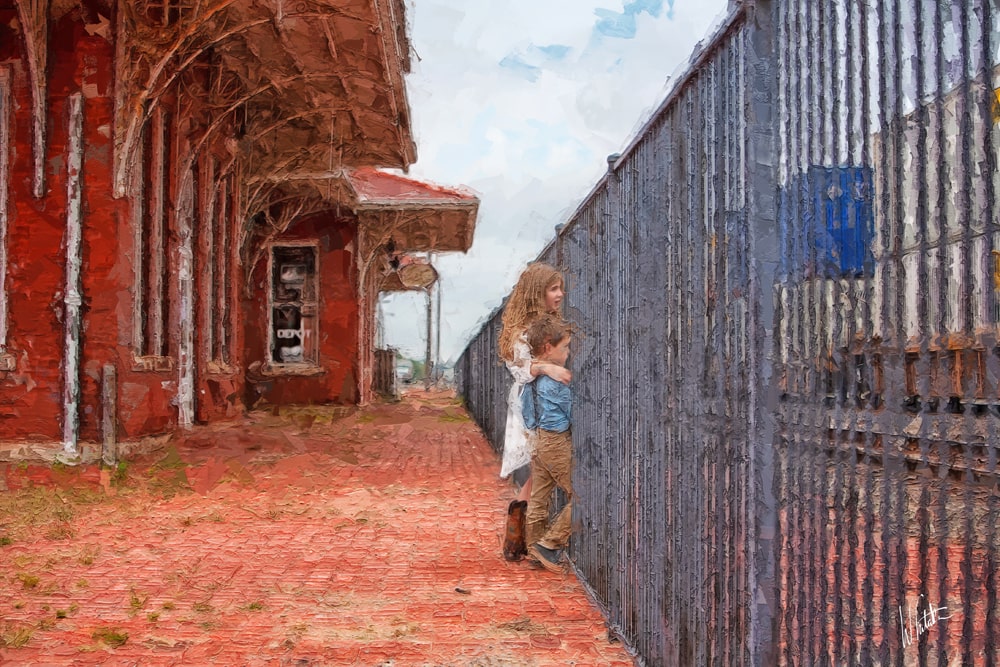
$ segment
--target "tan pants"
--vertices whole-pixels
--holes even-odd
[[[538,429],[531,464],[532,488],[527,510],[526,544],[530,546],[537,543],[548,549],[561,549],[567,547],[571,531],[571,508],[573,495],[571,483],[572,459],[572,442],[570,432],[556,433]],[[552,492],[557,486],[567,497],[567,503],[549,525],[548,518]]]

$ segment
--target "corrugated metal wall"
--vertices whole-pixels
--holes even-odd
[[[1000,421],[1000,241],[997,161],[1000,75],[1000,8],[995,0],[760,0],[742,3],[704,47],[652,119],[539,258],[564,269],[568,282],[566,313],[582,330],[574,346],[576,489],[580,496],[572,560],[617,628],[646,664],[983,665],[998,664],[998,453]],[[467,349],[460,366],[461,390],[493,443],[501,445],[508,375],[495,359],[499,312]]]

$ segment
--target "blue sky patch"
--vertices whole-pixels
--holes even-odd
[[[624,4],[624,11],[621,12],[600,8],[594,10],[599,19],[594,29],[596,33],[608,37],[626,39],[633,39],[636,34],[636,16],[644,12],[655,18],[662,14],[664,0],[633,0]],[[668,0],[668,18],[673,14],[673,0]]]
[[[569,46],[553,44],[555,45],[541,46],[536,48],[549,58],[553,60],[563,60],[569,53],[571,49]]]
[[[509,54],[502,59],[499,64],[502,68],[506,69],[531,82],[537,81],[546,65],[553,62],[565,60],[571,50],[570,46],[554,44],[545,46],[530,45],[524,50]]]
[[[537,81],[541,73],[541,68],[527,63],[519,54],[511,54],[504,57],[499,63],[501,67],[511,71],[521,77],[533,82]]]
[[[595,12],[600,19],[595,26],[595,30],[600,34],[609,37],[627,39],[631,39],[635,37],[636,31],[636,23],[634,14],[624,13],[620,13],[604,9],[596,9]]]

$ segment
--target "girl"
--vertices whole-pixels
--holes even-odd
[[[498,344],[498,351],[514,380],[508,396],[508,407],[500,476],[506,478],[519,468],[530,464],[532,451],[528,433],[524,426],[520,404],[520,393],[526,383],[531,382],[537,375],[544,374],[559,382],[568,383],[571,379],[571,371],[561,366],[532,359],[525,337],[528,326],[539,317],[549,314],[561,317],[561,307],[564,294],[562,276],[555,268],[543,263],[532,263],[522,273],[509,298],[502,317],[502,328]],[[531,489],[530,475],[508,508],[507,535],[504,546],[504,555],[509,560],[518,560],[526,551],[524,544],[524,514]]]

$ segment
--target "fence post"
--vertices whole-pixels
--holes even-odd
[[[772,593],[775,585],[775,501],[772,487],[775,428],[774,411],[777,399],[773,379],[771,354],[774,347],[774,288],[780,255],[775,192],[777,156],[775,141],[777,73],[775,54],[774,3],[770,0],[756,0],[751,15],[747,70],[748,120],[749,240],[752,259],[750,278],[755,306],[752,312],[749,353],[751,357],[749,382],[751,423],[749,432],[751,440],[750,472],[754,529],[749,533],[752,562],[750,567],[751,617],[749,644],[754,652],[752,665],[777,664],[771,627],[775,612]]]

